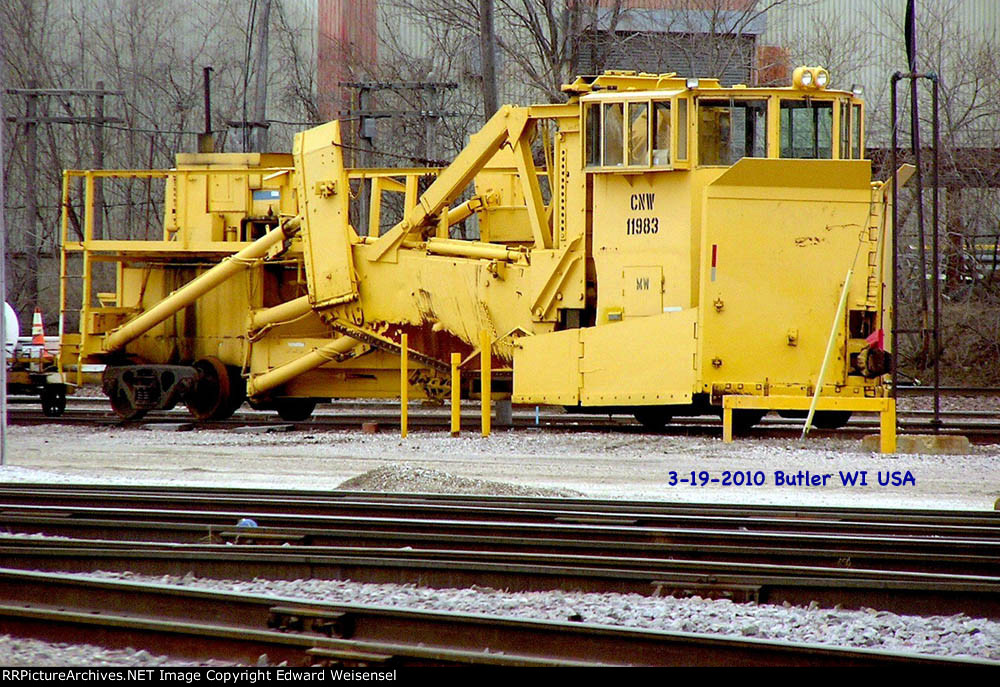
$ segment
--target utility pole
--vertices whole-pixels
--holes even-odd
[[[480,40],[484,113],[484,121],[489,120],[498,108],[498,93],[496,76],[494,18],[494,0],[480,0]]]
[[[4,177],[2,170],[6,169],[5,163],[6,151],[4,137],[4,126],[0,125],[0,301],[6,302],[6,261],[7,257],[6,240]],[[7,400],[6,306],[0,321],[0,340],[3,346],[3,364],[0,368],[0,467],[6,466]],[[5,65],[3,41],[0,41],[0,93],[3,93],[5,78]],[[0,96],[0,123],[3,117],[3,98]]]
[[[99,165],[103,163],[103,138],[99,128],[108,123],[121,123],[123,119],[104,116],[104,97],[110,95],[123,95],[122,91],[107,91],[99,81],[97,89],[52,89],[38,88],[36,82],[29,81],[26,88],[7,89],[6,94],[24,97],[26,102],[24,117],[7,117],[6,121],[25,125],[26,141],[25,194],[26,219],[20,227],[25,236],[27,301],[38,307],[41,281],[39,271],[39,258],[42,232],[37,229],[38,216],[37,191],[38,160],[37,131],[39,124],[88,124],[96,126],[99,132],[94,136],[95,159]],[[49,97],[79,97],[100,99],[95,103],[96,116],[71,114],[60,116],[47,114],[49,107],[39,108],[42,98]],[[101,196],[95,194],[95,214],[98,221],[102,214],[103,200],[96,202]],[[95,229],[95,238],[102,237]]]
[[[26,197],[25,201],[26,213],[26,220],[23,225],[23,235],[25,240],[27,257],[26,263],[28,294],[28,302],[37,307],[39,290],[38,260],[39,254],[39,235],[36,228],[38,210],[37,205],[37,119],[38,95],[30,91],[27,95],[25,128],[26,140],[26,166],[25,175]],[[28,81],[28,88],[32,90],[37,87],[37,82]]]
[[[94,239],[105,239],[103,223],[104,211],[103,185],[101,178],[94,178],[94,201],[93,205],[94,219]],[[99,124],[93,127],[94,139],[94,169],[104,169],[103,130],[103,126]],[[101,123],[104,119],[104,82],[99,80],[96,84],[97,93],[95,97],[95,120]]]
[[[338,86],[359,89],[359,109],[340,114],[358,117],[358,137],[360,145],[358,149],[358,164],[363,167],[372,166],[377,119],[399,117],[419,117],[425,120],[424,158],[430,160],[431,140],[435,132],[435,123],[445,116],[455,116],[455,113],[448,113],[435,110],[436,94],[445,90],[457,88],[457,83],[432,81],[426,82],[340,82]],[[418,111],[388,110],[373,110],[372,94],[380,90],[401,91],[431,91],[431,108]],[[369,180],[362,178],[359,194],[358,232],[362,235],[367,235],[370,192]]]
[[[374,149],[374,140],[377,127],[377,119],[363,114],[360,115],[358,132],[360,145],[359,166],[366,168],[372,165],[372,158],[371,154]],[[368,235],[371,189],[370,180],[362,179],[360,183],[359,198],[359,225],[358,230],[361,235]],[[372,89],[363,85],[359,90],[359,107],[362,113],[372,111],[371,93]]]
[[[268,145],[268,132],[266,112],[268,65],[268,51],[269,17],[271,6],[271,0],[264,0],[262,15],[257,22],[258,33],[256,39],[258,44],[254,115],[254,144],[253,149],[258,152],[265,152]]]
[[[198,136],[198,153],[210,153],[214,152],[214,139],[212,130],[211,113],[211,100],[210,77],[213,68],[209,66],[203,68],[203,87],[204,109],[204,132]]]

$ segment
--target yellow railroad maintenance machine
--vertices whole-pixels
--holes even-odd
[[[103,386],[115,410],[126,419],[183,401],[198,419],[226,417],[246,398],[289,419],[308,417],[318,399],[399,396],[400,345],[407,335],[410,398],[447,398],[451,353],[474,366],[485,349],[498,376],[494,389],[520,404],[552,404],[595,413],[630,412],[648,427],[660,427],[674,415],[732,412],[734,426],[750,427],[769,409],[803,417],[818,387],[815,426],[838,427],[853,411],[892,410],[886,383],[889,365],[891,231],[888,222],[889,185],[873,181],[864,152],[863,103],[854,93],[825,89],[829,76],[820,68],[798,68],[791,86],[776,88],[723,87],[715,80],[615,71],[565,84],[566,104],[502,107],[444,169],[346,169],[338,121],[296,134],[292,154],[180,154],[175,169],[149,172],[70,171],[63,189],[66,208],[71,179],[85,179],[87,204],[83,241],[70,241],[64,216],[64,262],[82,257],[82,300],[78,309],[63,289],[63,315],[79,309],[80,332],[63,336],[63,364],[107,363]],[[164,232],[160,241],[94,240],[90,208],[96,178],[154,176],[167,178]],[[371,185],[365,227],[351,214],[351,198],[361,179]],[[95,294],[93,270],[101,262],[115,265],[115,290]],[[478,239],[455,238],[460,222]]]

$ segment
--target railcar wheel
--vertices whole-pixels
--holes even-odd
[[[834,430],[842,428],[849,420],[852,414],[851,411],[818,411],[814,414],[813,421],[813,426],[819,429]]]
[[[649,406],[636,409],[634,415],[637,421],[647,430],[654,432],[661,432],[664,428],[672,419],[672,414],[662,407],[654,406]]]
[[[43,414],[48,417],[59,417],[64,413],[66,405],[66,397],[65,388],[61,385],[47,386],[42,390],[41,397],[41,402]]]
[[[761,421],[768,411],[763,410],[738,409],[733,411],[732,422],[732,429],[734,434],[740,435],[744,435],[749,433],[751,429]]]
[[[833,430],[839,429],[846,425],[852,415],[851,411],[815,411],[812,424],[816,429]],[[779,412],[780,417],[791,419],[804,419],[808,416],[808,411],[784,410]]]
[[[144,409],[139,409],[134,406],[126,391],[120,385],[116,384],[112,389],[109,395],[109,399],[111,407],[118,417],[124,421],[133,421],[138,420],[145,416],[148,410]]]
[[[230,373],[219,359],[212,357],[208,357],[195,362],[193,366],[199,373],[193,389],[185,396],[185,403],[192,416],[200,421],[222,420],[231,416],[235,410],[230,384]]]
[[[233,366],[227,366],[229,381],[230,398],[227,417],[231,417],[243,404],[247,400],[246,391],[246,381],[242,376],[240,368]]]
[[[282,419],[289,422],[295,422],[304,421],[310,418],[316,408],[317,402],[315,399],[305,398],[284,398],[275,401],[275,408],[279,416]]]

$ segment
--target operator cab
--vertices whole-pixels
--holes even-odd
[[[796,68],[791,87],[749,88],[741,85],[725,88],[713,79],[679,79],[671,75],[637,75],[628,72],[612,73],[594,79],[581,97],[584,117],[584,164],[588,172],[635,173],[732,165],[742,158],[821,159],[863,159],[863,107],[859,91],[826,91],[829,75],[822,68]]]

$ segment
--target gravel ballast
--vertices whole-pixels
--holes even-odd
[[[963,456],[885,456],[861,451],[860,441],[817,437],[805,442],[771,439],[744,439],[728,445],[713,437],[682,437],[624,433],[588,433],[498,432],[485,439],[471,433],[455,439],[442,432],[414,432],[406,440],[387,432],[371,435],[350,431],[238,434],[214,430],[171,432],[153,428],[143,431],[51,425],[44,428],[16,426],[9,428],[8,465],[0,469],[0,482],[95,483],[395,491],[589,497],[696,502],[990,510],[1000,491],[1000,446],[976,446]],[[635,595],[546,593],[508,593],[489,589],[433,590],[404,585],[380,585],[321,580],[218,582],[186,576],[155,581],[344,603],[360,603],[562,620],[578,618],[588,622],[935,654],[1000,659],[1000,623],[961,615],[946,617],[907,617],[889,613],[757,605],[698,599],[649,598]],[[118,653],[97,648],[67,647],[9,638],[0,639],[0,662],[12,665],[150,665],[162,659],[141,651]],[[778,487],[770,478],[777,470],[835,474],[840,471],[870,471],[870,486]],[[705,470],[717,476],[724,471],[763,471],[770,479],[761,487],[724,488],[713,485],[670,484],[671,478]],[[878,471],[912,472],[916,484],[880,487],[873,478]],[[109,577],[142,579],[131,574],[104,574]]]
[[[560,621],[571,621],[627,627],[736,636],[949,656],[967,656],[1000,660],[1000,622],[965,616],[907,616],[869,609],[853,610],[751,604],[696,598],[650,597],[632,594],[545,592],[510,593],[487,588],[433,589],[411,585],[358,583],[332,580],[273,580],[229,581],[198,578],[193,575],[148,577],[129,573],[94,573],[102,579],[126,580],[304,599],[329,603],[379,605],[437,611],[448,611]]]
[[[180,432],[47,425],[44,429],[16,425],[9,429],[8,468],[0,468],[0,481],[120,483],[331,489],[364,472],[406,464],[414,468],[442,471],[461,479],[501,483],[526,489],[581,493],[589,497],[694,502],[991,510],[1000,493],[1000,446],[973,446],[967,456],[883,455],[861,451],[861,440],[815,437],[803,442],[786,439],[741,439],[729,445],[714,437],[682,437],[629,433],[500,431],[485,439],[471,433],[454,439],[444,432],[412,432],[405,440],[387,431],[373,435],[347,430],[269,434],[239,434],[218,430]],[[760,472],[768,478],[762,486],[695,485],[678,481],[703,471],[718,479],[725,472]],[[825,486],[777,486],[774,473],[796,474],[799,470],[834,476]],[[878,473],[912,474],[913,483],[882,486],[875,480]],[[842,486],[837,473],[868,472],[868,486]]]

